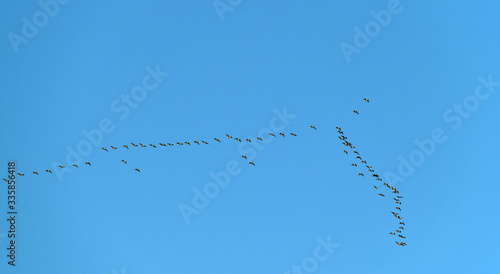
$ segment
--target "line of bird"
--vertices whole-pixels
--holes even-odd
[[[134,144],[136,143],[131,142],[133,147],[142,147],[144,148],[148,146],[141,143]],[[188,141],[184,142],[176,142],[179,146],[186,145],[190,145],[192,144]],[[225,135],[230,139],[234,139],[237,141],[241,142],[242,139],[234,137],[228,134]],[[174,146],[174,144],[170,143],[159,143],[160,146]],[[116,150],[119,148],[115,146],[110,146],[111,150]],[[46,168],[45,173],[52,173],[52,170]],[[109,152],[108,148],[104,147],[103,146],[102,150],[108,152]],[[263,141],[262,137],[257,137],[256,140],[259,141]],[[218,138],[214,138],[214,140],[220,143],[222,141]],[[297,134],[293,133],[289,133],[289,135],[297,137]],[[209,143],[205,141],[201,140],[201,143],[208,145]],[[157,146],[153,144],[148,145],[153,148],[157,148]],[[251,143],[253,141],[247,137],[246,141]],[[73,164],[72,167],[79,168],[78,164]],[[40,174],[36,171],[31,172],[35,175],[39,175]],[[25,173],[16,173],[20,176],[25,176]],[[275,133],[269,133],[270,136],[276,137]],[[256,166],[253,161],[249,161],[249,164]],[[140,173],[141,172],[139,168],[135,168],[134,170]],[[284,133],[280,133],[278,134],[284,137],[287,135]],[[126,164],[129,163],[125,160],[121,160],[122,163]],[[57,166],[62,169],[67,166],[61,165]],[[129,145],[122,145],[127,149],[129,149]],[[195,140],[194,143],[200,145],[199,141]],[[91,163],[87,161],[85,164],[91,166]],[[246,155],[242,155],[242,158],[247,159]],[[3,180],[8,181],[7,178]],[[315,126],[310,126],[313,127]]]
[[[184,142],[176,142],[175,144],[171,143],[158,143],[160,147],[161,146],[167,147],[170,146],[175,146],[176,143],[179,146],[187,145],[191,146],[191,144],[188,140]],[[239,142],[242,142],[242,139],[235,137],[231,136],[233,135],[226,134],[227,138],[229,139],[233,139]],[[141,147],[146,148],[147,146],[141,143],[136,144],[132,142],[131,141],[131,145],[134,147]],[[209,144],[207,141],[201,140],[200,141],[196,140],[192,142],[200,146],[200,142],[207,145]],[[254,141],[263,141],[262,137],[257,137]],[[282,132],[278,134],[284,137],[288,134]],[[218,138],[212,138],[217,142],[221,143],[221,140]],[[157,148],[157,146],[153,144],[149,144],[149,147],[156,148]],[[104,147],[100,149],[104,150],[103,151],[109,152],[108,148]],[[289,135],[297,137],[297,134],[291,132]],[[271,137],[275,137],[277,136],[273,133],[268,133]],[[251,143],[252,139],[248,138],[244,141]],[[118,149],[118,148],[114,146],[110,146],[111,149],[114,150]],[[127,149],[130,149],[128,145],[126,144],[122,146]],[[249,165],[250,164],[255,166],[255,163],[253,161],[249,161]],[[246,155],[242,155],[242,158],[247,159]],[[126,164],[127,163],[125,160],[121,160]]]
[[[360,154],[357,150],[354,150],[353,153],[356,154],[356,159],[359,159],[361,163],[365,165],[369,172],[372,173],[372,177],[376,179],[379,183],[383,179],[376,173],[372,166],[368,165],[367,160],[363,160]],[[390,232],[389,235],[396,235],[402,239],[407,238],[403,235],[401,230],[404,230],[405,223],[402,221],[402,217],[396,212],[391,212],[395,217],[399,219],[399,227],[395,231],[397,232]],[[342,142],[343,145],[349,147],[350,150],[356,148],[351,142],[347,141],[348,138],[346,137],[340,127],[337,126],[336,128],[339,135],[338,137]],[[393,197],[397,205],[395,208],[401,212],[401,200],[403,197],[399,195],[395,196],[397,197]],[[391,186],[387,183],[382,183],[391,190],[393,194],[399,194],[399,191],[395,187]],[[398,246],[404,246],[407,244],[401,240],[401,242],[395,241]],[[359,171],[358,176],[364,177],[364,173]],[[347,155],[349,155],[349,151],[347,150],[342,151]],[[359,165],[355,163],[352,163],[351,166],[356,167]],[[379,186],[374,185],[373,187],[377,190],[379,189]],[[377,194],[382,197],[386,196],[382,193]]]
[[[227,139],[233,139],[237,141],[241,142],[242,139],[234,137],[226,133]],[[132,142],[132,147],[148,147],[140,142],[136,144]],[[186,145],[191,145],[191,142],[176,142],[179,146]],[[160,146],[174,146],[174,144],[170,143],[159,143]],[[52,173],[52,170],[46,168],[45,173]],[[119,148],[115,146],[110,146],[111,150],[115,150]],[[256,140],[259,141],[265,141],[261,137],[257,137]],[[281,131],[279,134],[284,137],[287,135]],[[213,139],[221,144],[221,140],[218,138]],[[108,148],[104,147],[103,146],[102,150],[109,152]],[[247,162],[255,167],[255,163],[252,161]],[[153,144],[148,145],[153,148],[157,148],[157,146]],[[25,174],[18,172],[17,175],[20,176],[25,176]],[[41,175],[36,171],[31,172],[35,175]],[[290,132],[289,134],[292,136],[297,136],[297,134]],[[246,141],[251,143],[253,141],[247,137]],[[270,136],[276,137],[275,133],[269,133]],[[208,145],[208,142],[202,140],[201,143]],[[92,166],[91,162],[85,162],[86,165]],[[122,163],[126,164],[129,163],[125,160],[121,160]],[[129,145],[122,145],[127,149],[129,149]],[[80,167],[76,164],[71,165],[76,168]],[[64,168],[67,166],[58,165],[59,168]],[[138,168],[133,169],[138,172],[142,171]],[[195,140],[194,143],[200,145],[199,141]],[[242,155],[241,158],[247,159],[246,155]],[[7,178],[3,180],[8,181]],[[315,126],[310,126],[313,127]]]
[[[131,142],[132,147],[142,147],[144,148],[148,146],[141,143],[134,144],[136,143]],[[233,139],[242,143],[242,139],[234,137],[226,133],[227,139]],[[185,145],[190,145],[192,144],[188,141],[184,142],[176,142],[176,144],[180,146]],[[159,145],[164,147],[171,146],[175,145],[171,143],[159,143]],[[111,150],[116,150],[119,148],[115,146],[110,146]],[[45,173],[52,173],[52,170],[46,168]],[[213,139],[221,144],[221,140],[218,138],[213,138]],[[201,143],[208,145],[209,143],[201,139]],[[108,148],[104,147],[103,146],[102,150],[108,152],[109,152]],[[262,137],[257,137],[256,140],[259,141],[263,141]],[[25,176],[25,173],[17,173],[18,176]],[[289,135],[297,137],[297,134],[293,133],[289,133]],[[157,146],[153,144],[148,145],[153,148],[157,148]],[[279,133],[283,138],[287,135],[284,133]],[[79,168],[78,164],[73,164],[72,167]],[[39,175],[40,174],[36,171],[31,172],[35,175]],[[276,137],[275,133],[269,133],[270,136]],[[253,141],[249,138],[247,138],[246,141],[251,143]],[[249,164],[256,166],[253,161],[249,161]],[[125,144],[123,147],[129,150],[129,146]],[[122,163],[126,164],[129,163],[125,160],[121,160]],[[84,164],[91,166],[92,164],[88,161]],[[61,165],[57,166],[62,169],[67,166]],[[194,143],[200,145],[199,141],[195,140]],[[135,168],[135,171],[141,172],[139,168]],[[242,158],[247,159],[246,155],[242,155]],[[315,128],[314,125],[310,127]],[[7,178],[3,180],[8,181]]]
[[[53,173],[52,172],[50,169],[46,169],[45,172],[49,173]],[[17,173],[19,177],[20,176],[25,176],[25,174],[23,173]],[[36,171],[31,172],[35,175],[39,175],[40,174]],[[67,166],[59,165],[58,164],[59,169],[60,167],[61,169],[66,167]],[[87,161],[86,163],[85,161],[85,164],[91,166],[91,163]],[[73,164],[72,166],[78,168],[79,166],[77,164]],[[7,179],[3,179],[4,181],[8,181]]]

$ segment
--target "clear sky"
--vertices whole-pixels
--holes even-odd
[[[500,240],[498,165],[500,122],[500,47],[498,1],[440,3],[425,1],[249,1],[245,0],[195,1],[1,1],[0,6],[1,97],[0,102],[1,135],[0,160],[2,178],[8,178],[8,161],[16,161],[16,171],[26,176],[16,176],[16,267],[8,265],[7,183],[3,181],[0,193],[0,273],[388,273],[500,273],[498,245]],[[400,224],[390,211],[397,211],[405,222],[404,239],[390,235]],[[382,182],[391,183],[403,196],[400,213],[390,191]],[[378,182],[355,155],[354,150],[384,179]],[[339,126],[355,149],[343,146],[334,127]],[[131,142],[144,144],[147,148],[131,146]],[[159,142],[176,144],[164,148]],[[179,147],[175,142],[190,142]]]

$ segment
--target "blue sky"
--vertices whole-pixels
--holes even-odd
[[[0,267],[1,273],[443,273],[499,273],[499,203],[496,195],[500,190],[496,179],[499,131],[500,48],[498,2],[484,0],[475,4],[404,1],[214,1],[189,2],[185,1],[42,1],[0,2],[2,23],[0,27],[1,85],[0,115],[3,127],[0,160],[3,178],[7,178],[7,162],[16,161],[16,171],[26,175],[16,178],[16,267],[7,264],[7,185],[4,181],[0,196]],[[365,161],[403,196],[400,215],[405,223],[405,248],[394,243],[400,237],[388,235],[399,226],[391,211],[395,211],[394,194],[372,177],[369,172],[338,139],[335,127],[339,125]],[[161,147],[159,143],[188,142],[192,145]],[[356,52],[348,55],[340,45],[347,45]],[[226,138],[225,133],[243,139],[242,143]],[[131,142],[145,144],[148,148],[132,147]],[[254,139],[264,133],[265,143]],[[245,153],[255,165],[240,157]],[[196,140],[210,143],[196,146]],[[79,169],[70,167],[77,160]]]

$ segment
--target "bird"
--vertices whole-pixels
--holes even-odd
[[[116,150],[117,148],[113,146],[109,146],[113,149]]]
[[[366,165],[367,168],[370,169],[373,167],[371,166]]]
[[[401,198],[400,199],[404,197],[401,196],[397,196],[397,198]]]
[[[246,155],[242,155],[242,158],[247,159],[247,156]]]
[[[294,133],[289,133],[293,136],[298,136]]]
[[[272,133],[270,133],[268,134],[274,137],[277,137]]]
[[[2,179],[6,182],[8,182],[10,181],[4,178]]]
[[[379,193],[379,196],[385,197],[385,195],[381,193]]]
[[[179,146],[183,145],[183,143],[177,142],[176,142]]]
[[[378,181],[382,181],[382,179],[381,178],[377,178]]]
[[[317,130],[317,128],[313,125],[309,126],[313,129]]]
[[[395,203],[400,204],[402,203],[398,201],[398,202]]]
[[[375,189],[378,189],[380,187],[374,186]]]
[[[369,103],[369,99],[365,98],[363,100]]]
[[[395,212],[392,212],[391,210],[391,213],[395,216],[399,215]]]
[[[135,168],[135,170],[139,172],[140,174],[140,172],[139,168]]]
[[[123,160],[120,160],[125,164],[127,164],[127,161]]]
[[[355,152],[358,156],[359,154],[359,152],[358,151],[354,151],[354,154]]]
[[[337,130],[341,130],[341,128],[337,126],[336,128]]]
[[[84,163],[87,164],[90,166],[91,166],[91,163],[89,162]]]
[[[396,207],[396,210],[397,208],[400,212],[401,210],[401,208],[400,207]]]
[[[126,145],[123,146],[128,149],[130,148]]]
[[[402,226],[400,226],[399,229],[403,229],[404,231],[404,227]]]
[[[280,133],[280,136],[281,134],[284,138],[285,136],[285,134],[284,133]]]
[[[191,145],[190,142],[186,141],[185,144],[190,145]]]
[[[364,174],[362,173],[358,173],[358,176],[363,176],[364,178]]]
[[[255,166],[254,162],[252,161],[248,163],[251,164]]]
[[[359,112],[356,110],[353,111],[353,112],[359,115]]]
[[[366,164],[367,162],[364,160],[361,161],[361,162]]]
[[[369,172],[374,172],[374,170],[373,169],[369,169]]]
[[[38,172],[34,171],[33,174],[39,175]]]
[[[198,144],[199,145],[201,144],[199,142],[195,140],[194,143]]]
[[[371,175],[374,177],[379,177],[379,175],[375,173],[376,174]]]
[[[397,216],[397,218],[401,220],[402,218],[403,217]]]
[[[363,159],[359,156],[357,156],[356,159],[358,159],[362,160]]]
[[[141,143],[138,144],[142,147],[147,147]],[[127,146],[127,148],[128,148],[128,147]]]
[[[46,172],[51,173],[52,173],[52,171],[47,169]]]
[[[264,140],[260,137],[257,137],[258,140],[262,141]]]
[[[64,168],[66,166],[58,165],[60,168]]]
[[[173,146],[175,145],[171,143],[167,143],[167,145],[172,146]]]
[[[71,166],[78,168],[78,165],[74,164]]]
[[[238,141],[241,142],[241,139],[237,138],[234,139]]]
[[[404,225],[406,224],[403,222],[398,223]]]
[[[352,165],[352,166],[356,167],[358,165],[354,163],[350,165]]]
[[[401,231],[400,230],[396,230],[396,232],[401,233]]]
[[[405,242],[401,242],[401,245],[404,246],[407,244]]]
[[[161,147],[162,146],[167,146],[167,145],[163,143],[159,143]],[[196,142],[196,141],[195,140],[195,142]]]
[[[393,232],[388,233],[391,235],[395,235],[395,233]]]
[[[213,139],[219,142],[221,142],[219,139],[215,138]]]
[[[108,152],[107,148],[100,148],[102,149],[107,152]]]
[[[209,143],[207,142],[202,140],[202,143],[207,144]]]
[[[226,135],[229,139],[233,137],[227,134]]]
[[[396,201],[398,201],[400,200],[396,198],[392,198]],[[386,183],[385,182],[385,184],[386,184]]]
[[[402,245],[401,243],[396,241],[396,243],[399,245],[397,246]]]
[[[131,142],[131,144],[135,147],[139,146]]]
[[[343,131],[339,130],[338,133],[342,135],[344,134]],[[345,139],[347,139],[346,137]]]
[[[22,173],[16,173],[20,176],[24,176],[24,174]]]
[[[399,193],[399,191],[395,190],[391,193]]]
[[[406,238],[406,237],[402,235],[397,235],[401,238]]]
[[[348,154],[348,151],[346,150],[344,150],[344,153]]]
[[[251,139],[248,138],[245,140],[251,143]]]

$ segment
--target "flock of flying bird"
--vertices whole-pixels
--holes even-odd
[[[405,246],[406,244],[403,240],[407,237],[401,234],[404,229],[405,224],[402,220],[402,218],[399,213],[392,211],[393,216],[398,219],[399,223],[398,228],[393,232],[388,233],[401,238],[400,243],[399,241],[395,241],[398,246]],[[352,152],[357,155],[355,159],[359,160],[361,164],[364,164],[368,171],[377,182],[381,182],[382,178],[376,173],[372,166],[368,165],[368,163],[362,158],[360,154],[357,150],[353,150]],[[395,187],[390,185],[387,183],[383,183],[383,185],[390,189],[392,194],[395,194],[393,198],[396,204],[395,209],[401,212],[401,200],[403,197],[399,195],[399,191]],[[355,146],[346,139],[348,139],[344,134],[341,128],[337,126],[336,128],[339,135],[338,137],[344,146],[348,147],[350,150],[355,149]],[[363,172],[359,172],[358,175],[363,177],[365,176]],[[358,167],[358,163],[352,163],[351,166]],[[372,185],[377,190],[382,186]],[[377,195],[382,197],[386,197],[382,192]],[[342,151],[347,155],[349,155],[349,151],[347,150]],[[359,114],[358,110],[354,110],[354,113]],[[364,101],[369,102],[369,100],[365,98]]]
[[[406,238],[402,233],[405,223],[401,220],[403,219],[398,212],[392,212],[393,216],[399,220],[399,227],[395,231],[388,234],[392,235],[396,235],[402,239],[400,243],[399,241],[394,241],[400,246],[405,246],[406,244],[402,240]],[[368,165],[368,163],[363,159],[358,151],[354,149],[353,153],[356,154],[356,158],[354,158],[359,160],[361,164],[364,164],[368,171],[377,182],[381,182],[382,178],[376,173],[372,166]],[[401,200],[403,197],[399,195],[399,191],[395,187],[390,185],[387,183],[383,183],[383,185],[390,189],[391,193],[395,195],[394,199],[396,204],[395,209],[401,212]],[[340,127],[336,127],[339,135],[338,138],[342,141],[343,145],[349,147],[351,150],[356,148],[353,144],[349,142]],[[359,172],[358,175],[359,176],[365,177],[364,172]],[[358,167],[358,163],[352,163],[351,166]],[[386,197],[381,191],[378,195],[382,197]],[[372,185],[377,190],[382,186]],[[349,155],[349,151],[345,150],[343,152],[347,155]]]
[[[176,142],[175,144],[171,143],[159,143],[160,146],[168,147],[169,146],[175,146],[176,143],[179,146],[187,145],[191,146],[191,144],[188,140],[184,142]],[[226,134],[227,138],[229,139],[233,139],[239,142],[242,142],[242,139]],[[199,140],[196,140],[192,142],[200,146],[200,143],[208,145],[209,143],[203,140],[197,141]],[[147,146],[141,143],[135,144],[136,143],[131,143],[133,147],[147,147]],[[257,137],[255,141],[263,141],[262,137]],[[157,146],[153,144],[149,144],[150,147],[154,148],[158,148]],[[218,138],[212,138],[216,141],[220,143],[222,141]],[[101,148],[101,149],[107,152],[109,152],[109,150],[105,147]],[[285,138],[286,134],[284,133],[280,133],[278,134]],[[248,138],[244,141],[252,143],[252,140]],[[248,163],[255,166],[255,164],[253,161],[249,161]],[[269,133],[270,136],[276,137],[277,136],[273,133]],[[297,136],[297,134],[293,133],[288,133],[292,136]],[[127,149],[129,149],[129,145],[122,145]],[[114,146],[109,146],[114,150],[118,148]],[[242,155],[242,158],[247,159],[247,155]],[[123,160],[120,160],[125,164],[127,164],[127,161]],[[141,171],[137,168],[135,170],[139,172]]]
[[[21,177],[26,175],[23,173],[17,173],[17,175]],[[48,169],[46,169],[45,172],[48,173],[52,173],[52,170]],[[39,175],[40,174],[36,171],[31,172],[35,175]],[[59,169],[60,167],[61,169],[66,167],[67,166],[59,165],[58,164]],[[85,161],[85,164],[91,166],[91,163],[87,161],[86,163]],[[77,164],[73,164],[72,166],[78,168],[79,166]],[[4,179],[4,181],[9,181],[5,179]]]
[[[168,146],[175,146],[176,143],[178,146],[187,145],[191,146],[191,143],[188,141],[184,142],[176,142],[175,144],[171,143],[157,143],[161,146],[167,147]],[[208,145],[209,143],[203,140],[198,141],[196,140],[192,142],[200,146],[200,143]],[[141,143],[136,144],[132,142],[132,147],[141,147],[146,148],[147,146]],[[234,137],[228,134],[225,135],[230,139],[233,139],[239,142],[242,142],[242,139]],[[111,151],[119,149],[115,146],[110,146]],[[100,148],[105,152],[109,152],[109,149],[105,147]],[[159,148],[154,144],[149,144],[149,148],[150,147],[155,148]],[[52,173],[52,170],[46,168],[45,173]],[[255,141],[263,141],[262,137],[257,137]],[[222,141],[218,138],[212,138],[216,141],[220,143]],[[127,149],[130,149],[129,145],[126,144],[122,146]],[[279,133],[283,138],[287,135],[284,133]],[[35,175],[39,175],[40,174],[36,171],[31,172]],[[25,173],[16,173],[20,176],[25,176]],[[276,137],[275,133],[269,133],[270,136]],[[249,164],[256,166],[253,161],[249,161]],[[79,166],[77,164],[73,164],[72,167],[78,168]],[[125,160],[121,160],[122,163],[126,164],[129,163]],[[62,169],[67,166],[61,165],[57,166]],[[297,134],[293,133],[288,133],[292,136],[297,136]],[[247,138],[246,141],[252,143],[252,140]],[[91,163],[87,161],[85,164],[91,166]],[[135,171],[141,172],[139,168],[135,168]],[[246,155],[242,155],[242,158],[247,159]]]
[[[396,212],[392,212],[393,216],[399,220],[399,227],[395,231],[388,234],[401,237],[401,242],[395,241],[398,246],[404,246],[407,244],[403,241],[406,237],[402,235],[402,230],[404,230],[404,223],[400,214]],[[356,155],[356,159],[359,159],[360,163],[365,165],[368,170],[376,181],[381,182],[382,179],[367,162],[363,160],[359,152],[355,150],[351,151]],[[356,147],[346,139],[348,139],[344,134],[340,127],[336,127],[339,136],[337,137],[342,141],[343,145],[352,150]],[[158,143],[159,145],[165,147],[178,145],[179,146],[187,145],[192,146],[188,140],[184,142],[168,143]],[[401,200],[403,197],[399,195],[395,195],[394,199],[396,204],[395,210],[401,211]],[[384,182],[383,185],[390,189],[392,194],[399,194],[399,191],[394,187]],[[242,139],[234,137],[226,133],[227,139],[233,139],[242,143]],[[196,140],[192,142],[200,146],[200,141],[203,144],[208,145],[209,143],[204,140]],[[132,147],[140,147],[144,148],[148,146],[141,143],[136,144],[132,142]],[[110,150],[117,150],[118,148],[114,146],[110,146]],[[263,141],[262,137],[257,137],[255,141]],[[130,149],[128,144],[122,145],[126,149]],[[109,152],[108,148],[102,147],[103,151]],[[352,163],[351,166],[358,167],[358,163]],[[382,197],[386,197],[382,192],[377,195]],[[216,142],[221,142],[221,140],[217,138],[213,138]],[[149,144],[150,147],[157,148],[157,146],[153,144]],[[363,172],[359,172],[358,176],[365,176]],[[347,150],[342,151],[347,155],[349,155],[349,151]],[[283,138],[287,135],[284,133],[279,133]],[[45,172],[52,173],[51,169],[46,169]],[[317,130],[316,126],[310,125],[312,129]],[[249,161],[249,164],[256,166],[253,161]],[[372,186],[377,190],[382,186]],[[363,98],[365,102],[369,103],[369,99]],[[121,160],[122,163],[127,164],[127,160]],[[33,171],[33,174],[39,175],[38,171]],[[270,136],[276,137],[274,133],[269,133]],[[288,133],[292,136],[298,136],[294,133]],[[20,176],[24,176],[24,173],[16,173]],[[359,115],[359,111],[355,110],[353,112]],[[87,161],[85,164],[91,166],[91,163]],[[141,172],[139,168],[135,168],[135,171]],[[62,165],[59,165],[58,168],[66,168]],[[73,167],[78,168],[78,165],[72,164]],[[246,155],[242,155],[242,158],[247,159]],[[251,139],[244,140],[251,143]],[[3,180],[7,181],[9,180],[5,179]]]

